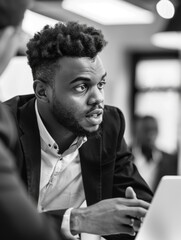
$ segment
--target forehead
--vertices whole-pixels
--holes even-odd
[[[56,75],[59,79],[61,78],[66,80],[66,81],[70,80],[70,81],[78,77],[82,76],[90,78],[95,78],[93,77],[100,78],[98,77],[103,78],[101,77],[105,74],[105,70],[102,62],[99,56],[98,56],[94,59],[90,59],[86,57],[80,57],[82,58],[74,57],[64,57],[59,60],[59,68]]]

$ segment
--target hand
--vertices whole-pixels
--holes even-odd
[[[135,232],[137,232],[140,228],[143,221],[143,217],[139,218],[141,219],[135,218],[130,219],[131,223],[132,226]],[[125,190],[125,195],[127,199],[137,199],[136,194],[133,189],[132,187],[127,187],[126,192]]]
[[[116,198],[103,200],[97,203],[86,208],[73,209],[70,218],[70,227],[72,234],[77,234],[82,232],[101,235],[109,235],[114,234],[125,233],[131,235],[135,235],[135,229],[133,226],[132,219],[140,219],[144,217],[146,213],[149,205],[146,201],[140,200],[136,198]],[[126,192],[128,197],[134,196],[133,191],[129,189]]]

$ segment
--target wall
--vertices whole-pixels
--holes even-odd
[[[131,64],[129,54],[132,51],[154,51],[158,50],[151,44],[150,40],[150,36],[162,27],[162,22],[157,21],[153,25],[127,26],[104,27],[103,30],[107,39],[109,43],[102,54],[102,59],[108,72],[109,80],[110,81],[108,87],[106,91],[106,102],[112,105],[120,107],[124,112],[127,124],[126,133],[126,137],[129,142],[130,135],[130,126],[129,128],[130,120],[130,97],[131,91],[130,87],[131,83]]]

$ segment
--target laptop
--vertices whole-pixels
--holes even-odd
[[[154,195],[152,202],[148,211],[145,217],[141,227],[135,239],[136,240],[181,240],[181,176],[164,176],[161,180]]]

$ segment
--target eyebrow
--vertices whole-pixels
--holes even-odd
[[[82,77],[78,77],[74,79],[70,82],[70,84],[74,83],[78,81],[90,81],[90,78]],[[102,80],[106,77],[107,73],[106,71],[105,74],[102,76],[101,80]]]

